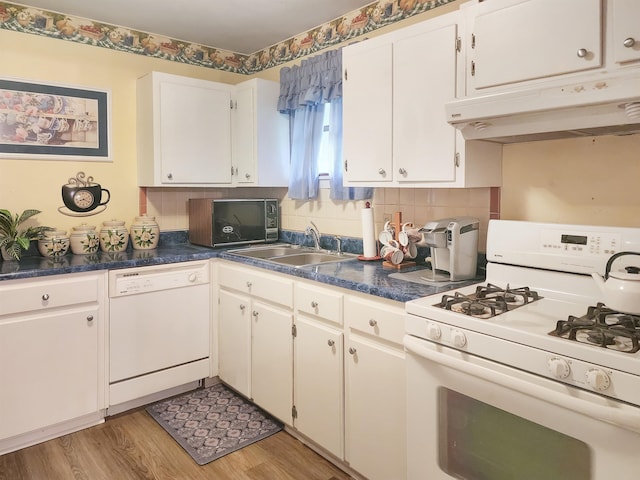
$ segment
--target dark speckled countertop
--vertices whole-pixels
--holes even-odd
[[[100,252],[94,255],[65,255],[59,262],[36,255],[26,255],[18,262],[0,262],[0,281],[27,278],[101,270],[109,270],[219,258],[272,271],[312,280],[322,283],[402,302],[442,292],[465,285],[482,281],[482,276],[465,283],[427,285],[390,278],[389,275],[398,270],[383,268],[381,261],[360,261],[356,259],[340,262],[294,268],[257,259],[243,257],[230,253],[230,249],[215,249],[197,246],[190,244],[185,233],[178,232],[174,234],[162,235],[159,247],[153,250],[129,250],[119,253],[108,253]],[[426,267],[417,266],[403,269],[403,273]]]

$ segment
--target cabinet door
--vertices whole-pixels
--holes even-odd
[[[160,135],[162,182],[167,184],[178,183],[231,183],[231,151],[230,108],[231,96],[229,91],[216,88],[214,82],[209,85],[185,85],[172,81],[166,80],[160,82],[160,131],[155,133]]]
[[[347,374],[345,395],[346,439],[345,456],[351,467],[370,480],[406,479],[406,448],[405,365],[403,352],[374,343],[358,337],[349,336],[345,361]]]
[[[252,344],[251,367],[251,389],[253,401],[258,405],[287,424],[291,424],[292,416],[293,379],[293,347],[292,326],[293,322],[292,313],[283,309],[276,308],[254,301],[252,309]]]
[[[56,424],[98,411],[99,318],[99,311],[95,306],[13,319],[7,318],[0,321],[0,438],[6,438]]]
[[[394,73],[393,86],[393,142],[394,176],[399,182],[425,182],[454,181],[456,176],[455,157],[455,128],[448,124],[445,117],[444,104],[456,97],[456,69],[457,55],[456,51],[457,25],[451,24],[433,31],[429,31],[395,41],[393,45],[393,69]]]
[[[343,50],[344,79],[343,84],[343,152],[345,164],[344,182],[389,182],[393,180],[392,163],[392,49],[391,42],[367,45],[366,42]]]
[[[257,180],[256,169],[256,140],[257,136],[256,127],[254,120],[254,95],[257,93],[251,85],[244,85],[235,90],[232,115],[232,142],[233,168],[234,182],[240,184],[253,184]]]
[[[640,3],[636,0],[613,0],[613,14],[612,23],[614,60],[618,63],[640,60]]]
[[[250,379],[251,353],[251,306],[249,297],[225,291],[220,289],[219,294],[218,325],[218,333],[219,343],[218,347],[219,363],[219,378],[239,392],[249,398],[251,397]]]
[[[601,0],[497,0],[478,3],[473,29],[471,79],[472,88],[478,89],[597,68],[602,65],[602,51]]]
[[[296,336],[294,342],[294,402],[297,414],[293,424],[299,431],[339,458],[343,458],[343,442],[344,428],[343,405],[343,333],[299,315],[296,320]]]

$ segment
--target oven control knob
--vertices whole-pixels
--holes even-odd
[[[609,377],[606,372],[600,369],[596,368],[592,368],[587,371],[586,376],[587,384],[592,388],[597,391],[603,391],[609,388],[611,382]]]
[[[442,334],[439,326],[435,324],[429,324],[427,327],[427,335],[429,339],[434,340],[438,340],[440,339]]]
[[[463,332],[462,332],[458,330],[454,330],[451,334],[451,340],[454,346],[458,348],[461,348],[465,346],[467,342],[466,337]]]
[[[548,370],[554,378],[563,379],[568,377],[570,373],[570,367],[566,360],[559,358],[555,357],[548,360],[547,365]]]

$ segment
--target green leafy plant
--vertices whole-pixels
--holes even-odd
[[[13,214],[9,211],[5,209],[0,209],[0,247],[6,252],[7,256],[16,260],[20,260],[22,250],[28,250],[31,240],[36,240],[45,231],[51,230],[51,228],[46,226],[32,226],[22,229],[19,228],[22,223],[35,215],[41,213],[39,210],[31,209],[24,210],[21,214]]]

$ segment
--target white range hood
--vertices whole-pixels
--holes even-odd
[[[531,86],[524,90],[502,92],[452,101],[445,106],[448,122],[459,129],[466,140],[481,139],[504,143],[514,143],[528,141],[596,135],[640,133],[640,72],[635,68],[633,73],[615,76],[603,75],[589,77],[588,81],[575,79],[573,83]]]

